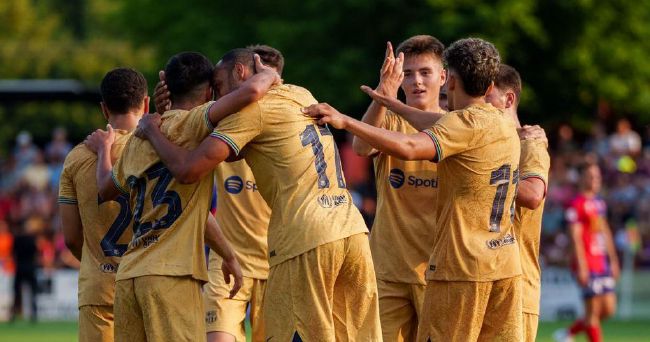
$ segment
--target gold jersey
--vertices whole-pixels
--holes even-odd
[[[252,172],[244,159],[229,163],[220,163],[216,169],[217,207],[216,219],[224,234],[230,243],[238,258],[244,276],[257,279],[267,279],[269,270],[267,240],[268,227],[271,214],[270,209],[260,194]],[[222,258],[215,253],[210,253],[209,269],[221,269]]]
[[[519,240],[523,277],[523,288],[525,295],[523,301],[523,313],[539,314],[541,271],[539,261],[539,254],[541,225],[544,203],[543,201],[538,208],[532,210],[516,205],[515,216],[515,235]],[[547,143],[540,140],[521,140],[520,180],[528,178],[539,178],[547,185],[550,162],[550,157],[547,151]]]
[[[261,100],[222,120],[212,135],[228,144],[235,154],[242,154],[255,175],[260,193],[272,210],[268,233],[268,247],[271,267],[321,245],[359,233],[368,233],[367,228],[347,189],[337,148],[332,135],[327,126],[318,126],[315,120],[302,114],[301,108],[317,103],[309,91],[295,85],[281,85],[272,88]]]
[[[385,281],[426,285],[424,277],[427,267],[433,243],[432,230],[435,226],[435,211],[431,209],[436,203],[438,183],[437,165],[429,161],[405,161],[379,152],[374,158],[374,165],[377,195],[377,210],[370,236],[370,242],[377,278]],[[407,134],[414,134],[418,132],[402,117],[389,111],[386,114],[382,128]]]
[[[125,252],[132,235],[131,224],[131,214],[127,197],[122,195],[111,201],[101,201],[98,196],[98,191],[95,174],[96,170],[97,156],[84,145],[79,143],[68,155],[65,160],[60,180],[58,203],[63,204],[73,204],[77,205],[83,229],[83,238],[82,255],[79,273],[78,288],[78,306],[93,305],[113,305],[115,276],[121,256]],[[121,130],[116,130],[116,139],[112,146],[111,155],[115,159],[120,156],[125,145],[131,134]]]
[[[427,276],[427,280],[466,281],[492,281],[521,275],[521,267],[518,246],[513,230],[514,201],[518,176],[518,167],[520,155],[520,145],[514,121],[499,110],[488,104],[478,104],[446,114],[431,128],[424,131],[433,140],[437,153],[439,183],[436,207],[436,227],[432,232],[434,240]]]
[[[121,157],[113,167],[113,179],[117,187],[124,193],[128,195],[133,214],[133,227],[134,235],[122,260],[116,278],[120,280],[149,275],[180,276],[189,276],[201,281],[208,281],[204,249],[204,231],[210,207],[210,201],[214,179],[212,175],[204,177],[198,182],[191,184],[180,184],[162,162],[149,142],[134,136],[127,144]],[[212,101],[188,111],[180,110],[167,111],[162,117],[161,130],[172,142],[187,149],[195,149],[213,128],[208,119],[207,114]]]

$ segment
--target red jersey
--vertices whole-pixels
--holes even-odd
[[[590,198],[581,194],[573,199],[566,213],[566,219],[571,224],[579,224],[582,230],[582,242],[585,252],[586,260],[589,272],[594,273],[601,274],[609,272],[609,267],[606,240],[604,230],[606,226],[606,214],[607,210],[605,202],[598,196]],[[574,259],[574,270],[577,265]]]

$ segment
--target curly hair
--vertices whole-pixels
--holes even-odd
[[[435,37],[428,35],[416,35],[405,40],[399,44],[396,50],[397,55],[401,52],[406,56],[414,56],[426,54],[432,54],[441,61],[445,46]]]
[[[277,73],[281,75],[283,70],[284,64],[284,58],[281,52],[274,48],[267,45],[261,45],[252,45],[245,47],[251,50],[255,53],[259,55],[262,62],[267,65],[276,69]]]
[[[477,97],[485,95],[488,88],[496,78],[498,74],[500,65],[500,56],[498,51],[495,46],[491,43],[479,38],[466,38],[455,42],[445,50],[443,55],[446,66],[457,73],[462,81],[465,92],[470,96]]]
[[[100,86],[100,91],[103,102],[110,112],[115,115],[125,114],[132,110],[137,108],[142,105],[142,101],[147,94],[148,88],[146,79],[139,71],[129,68],[117,68],[108,72],[104,77]]]

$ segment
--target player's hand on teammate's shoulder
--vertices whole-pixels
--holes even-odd
[[[384,62],[380,71],[380,80],[378,85],[376,91],[388,97],[395,98],[397,97],[397,93],[404,77],[403,69],[404,57],[404,53],[399,53],[397,57],[395,57],[391,43],[387,41],[387,47]]]
[[[156,131],[159,131],[162,123],[161,115],[157,113],[149,113],[151,114],[146,114],[142,116],[138,123],[137,127],[134,133],[136,136],[142,139],[148,139],[149,136]]]
[[[254,54],[255,69],[256,73],[269,73],[273,75],[274,76],[274,80],[273,85],[278,85],[283,83],[283,80],[276,70],[276,69],[266,65],[262,63],[261,58],[258,54]]]
[[[226,284],[230,284],[231,274],[234,279],[234,283],[232,289],[231,289],[228,297],[232,299],[237,293],[243,285],[243,276],[240,265],[235,255],[229,260],[224,259],[222,263],[222,270],[224,278]]]
[[[517,129],[519,136],[521,140],[535,139],[542,140],[548,143],[548,140],[544,129],[537,125],[532,126],[528,125],[524,125],[523,127]]]
[[[107,129],[106,131],[99,129],[95,130],[92,134],[88,135],[84,141],[84,143],[92,152],[96,153],[103,149],[109,149],[115,140],[115,133],[111,125],[107,123]]]
[[[329,124],[334,127],[338,129],[345,129],[346,123],[348,117],[338,111],[338,110],[326,103],[319,103],[301,109],[302,112],[307,115],[318,120],[318,124],[321,125]]]
[[[170,93],[167,87],[164,71],[160,70],[159,73],[159,81],[156,85],[154,91],[154,103],[156,110],[156,112],[162,114],[171,109]]]

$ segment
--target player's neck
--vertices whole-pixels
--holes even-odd
[[[205,102],[203,102],[199,103],[198,101],[186,100],[181,100],[173,103],[171,107],[171,110],[191,110],[191,109],[201,105]]]
[[[518,119],[518,114],[516,110],[517,109],[510,109],[509,108],[508,113],[515,122],[517,128],[521,128],[521,124],[519,118]]]
[[[484,96],[478,97],[473,97],[466,94],[462,93],[454,99],[454,108],[455,110],[464,109],[470,106],[475,105],[483,104],[483,106],[486,102]]]
[[[424,105],[420,105],[420,104],[417,105],[411,104],[407,99],[406,104],[409,106],[426,112],[439,113],[443,112],[442,108],[440,108],[438,99],[436,98],[436,99],[431,101],[428,103]]]
[[[583,188],[582,195],[587,198],[592,198],[596,197],[597,194],[593,191],[589,190],[584,190]]]
[[[109,117],[109,124],[115,129],[124,130],[130,132],[134,130],[137,126],[138,122],[142,115],[141,113],[127,113],[125,114],[117,115],[113,115]]]

